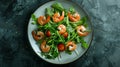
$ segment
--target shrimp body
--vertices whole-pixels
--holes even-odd
[[[60,31],[57,31],[61,34],[64,34],[66,31],[66,26],[62,24],[61,23],[58,27],[58,30]]]
[[[90,33],[89,32],[85,32],[86,30],[86,29],[83,25],[77,27],[77,32],[79,36],[86,36]]]
[[[50,46],[46,45],[46,41],[45,40],[41,43],[40,48],[42,51],[43,52],[49,52],[50,50]]]
[[[74,42],[70,41],[68,42],[67,43],[66,48],[68,48],[68,50],[73,51],[75,50],[77,46]]]
[[[61,15],[57,12],[52,16],[54,17],[52,17],[54,22],[56,23],[62,21],[64,18],[64,11],[62,11],[62,15],[60,16]]]
[[[70,12],[68,12],[68,16],[70,20],[70,21],[75,22],[79,21],[80,19],[80,15],[77,13],[73,14],[75,15],[70,14]]]
[[[38,24],[43,25],[44,25],[50,21],[50,16],[47,16],[47,18],[44,16],[40,16],[38,19]]]
[[[37,41],[44,38],[44,33],[40,31],[34,32],[36,31],[32,31],[32,35],[35,40]]]

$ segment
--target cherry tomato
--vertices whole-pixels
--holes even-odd
[[[63,34],[64,38],[67,38],[68,36],[68,32],[66,32]]]
[[[51,36],[51,32],[49,31],[50,30],[46,31],[46,36],[49,37]]]
[[[57,47],[59,51],[64,51],[65,49],[65,45],[63,44],[58,44]]]

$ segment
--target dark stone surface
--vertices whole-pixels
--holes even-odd
[[[33,51],[30,45],[29,44],[27,37],[27,25],[31,14],[41,5],[50,0],[0,0],[0,67],[47,67],[51,65],[52,66],[57,67],[55,66],[78,67],[120,67],[120,26],[120,0],[72,0],[75,2],[85,9],[90,16],[91,18],[94,30],[94,36],[92,44],[90,48],[86,54],[83,57],[76,61],[75,62],[64,65],[56,65],[48,63],[39,58]]]

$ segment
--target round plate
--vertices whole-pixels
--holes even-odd
[[[72,62],[76,60],[82,56],[87,50],[88,49],[83,49],[81,46],[81,44],[77,45],[77,49],[74,51],[73,51],[71,55],[68,54],[64,52],[61,52],[59,56],[57,58],[53,59],[47,59],[43,56],[41,54],[41,49],[40,51],[39,46],[33,38],[31,32],[37,28],[37,26],[32,24],[30,23],[32,23],[32,19],[30,18],[28,26],[28,37],[30,44],[37,55],[44,60],[51,63],[56,64],[64,64]],[[67,1],[57,1],[57,2],[61,3],[64,7],[66,9],[71,8],[69,7],[73,6],[77,12],[81,15],[81,17],[87,16],[88,18],[88,16],[82,8],[76,4],[70,1],[65,0]],[[36,17],[38,17],[42,15],[44,15],[45,12],[45,8],[47,8],[51,6],[52,4],[56,2],[56,1],[51,1],[49,2],[48,2],[38,8],[34,13]],[[89,45],[89,47],[92,40],[92,31],[91,32],[88,36],[84,38],[85,40]],[[87,21],[89,29],[92,30],[92,27],[89,18]]]

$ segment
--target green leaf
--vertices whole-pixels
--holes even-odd
[[[65,17],[69,16],[68,15],[68,10],[66,9],[64,9]]]
[[[80,44],[82,45],[82,47],[86,49],[90,46],[85,42],[84,42]]]
[[[53,11],[49,8],[46,8],[45,11],[46,15],[52,16],[53,15]]]
[[[80,37],[81,41],[81,46],[86,49],[90,46],[86,43],[86,42],[83,37]]]
[[[72,34],[72,38],[69,40],[74,40],[75,37],[76,39],[76,35],[77,35],[74,31]]]
[[[69,10],[72,14],[75,13],[75,9],[72,7],[70,7]]]
[[[87,17],[84,17],[80,20],[84,23],[81,24],[84,25],[86,27],[88,27],[87,21]]]
[[[78,35],[76,38],[76,42],[79,43],[80,43],[81,40],[80,39]]]
[[[88,24],[86,23],[82,24],[86,27],[88,27]]]
[[[36,24],[37,23],[37,19],[35,15],[33,13],[31,16],[32,20],[32,24]]]
[[[59,38],[58,40],[63,43],[65,42],[64,37],[60,35],[58,31],[56,33]]]
[[[56,9],[60,11],[63,11],[64,9],[62,5],[60,3],[56,2],[57,3],[52,4],[52,6],[55,10]]]
[[[45,56],[45,58],[50,59],[56,59],[54,58],[58,57],[59,53],[56,45],[52,44],[51,47],[50,51],[47,53],[42,53],[44,52],[40,53],[43,55],[41,56]]]
[[[83,21],[79,20],[81,21],[77,21],[76,24],[79,25],[83,24]]]
[[[52,57],[52,58],[56,58],[59,54],[58,50],[56,45],[53,44],[51,47],[51,49],[49,53]]]
[[[38,40],[37,43],[40,44],[41,44],[43,40]]]
[[[67,15],[66,22],[67,26],[69,26],[69,24],[70,26],[68,17]]]
[[[84,23],[87,21],[87,17],[84,17],[80,20]]]

